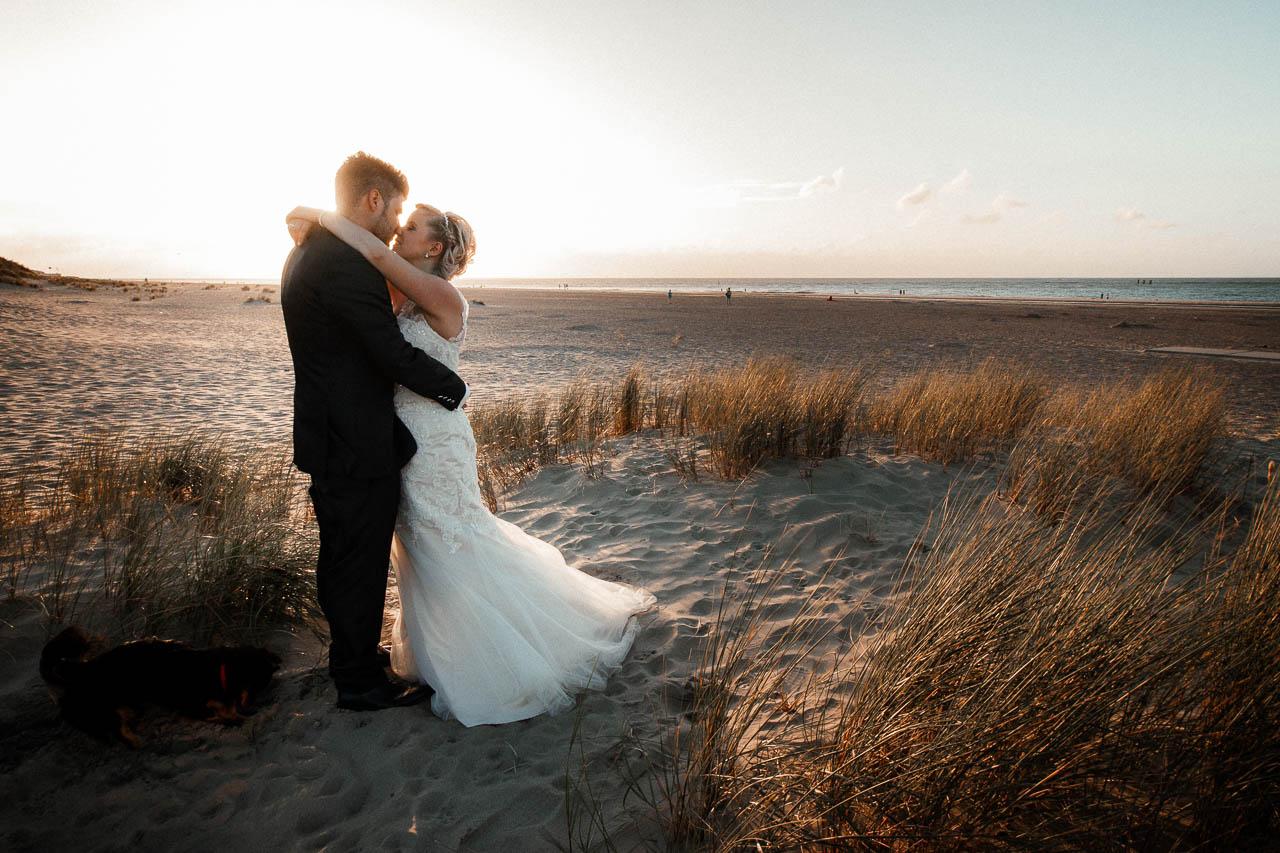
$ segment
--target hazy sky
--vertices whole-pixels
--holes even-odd
[[[473,224],[480,246],[472,276],[1278,276],[1280,265],[1280,1],[1040,2],[801,0],[774,2],[476,0],[339,3],[259,0],[4,0],[0,39],[0,255],[37,267],[98,276],[276,277],[289,247],[282,215],[297,203],[332,206],[332,172],[359,148],[396,163],[411,179],[411,198],[459,212]]]

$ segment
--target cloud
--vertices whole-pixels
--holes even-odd
[[[973,174],[966,168],[961,170],[955,177],[941,187],[940,192],[946,195],[955,195],[962,194],[970,188],[973,182]]]
[[[1165,230],[1177,227],[1177,223],[1170,220],[1152,220],[1143,223],[1139,226],[1145,229],[1156,230]]]
[[[1015,198],[1006,192],[1002,192],[992,201],[992,206],[998,210],[1005,210],[1017,208],[1027,207],[1028,203]]]
[[[723,207],[736,205],[741,203],[770,202],[798,199],[800,183],[776,183],[747,179],[741,179],[726,183],[700,188],[692,193],[693,197],[710,206]]]
[[[904,210],[908,207],[923,204],[934,194],[932,189],[927,183],[921,183],[920,185],[900,198],[897,203],[898,210]]]
[[[1122,206],[1116,210],[1116,217],[1117,221],[1128,222],[1138,221],[1144,218],[1144,214],[1135,208]]]
[[[742,203],[789,201],[837,192],[843,186],[845,171],[843,166],[838,168],[830,175],[821,175],[805,182],[769,182],[751,179],[743,179],[701,189],[695,195],[716,207]]]
[[[804,184],[799,191],[800,198],[835,192],[839,190],[843,182],[845,171],[843,166],[836,169],[831,176],[821,175]]]
[[[997,212],[992,212],[983,215],[977,216],[966,215],[962,217],[962,223],[968,225],[988,225],[998,223],[1001,218],[1001,214]]]

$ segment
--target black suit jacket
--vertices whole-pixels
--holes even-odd
[[[305,243],[290,253],[281,279],[281,301],[295,375],[294,404],[294,462],[299,469],[314,476],[372,478],[396,473],[416,452],[416,442],[394,412],[393,395],[396,382],[452,411],[459,405],[466,385],[452,370],[409,344],[400,333],[383,276],[356,251],[325,230],[317,227]]]

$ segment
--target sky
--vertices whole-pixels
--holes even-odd
[[[0,0],[0,255],[34,268],[78,275],[204,278],[276,278],[290,246],[282,218],[296,204],[333,207],[332,174],[345,157],[361,149],[396,164],[410,179],[410,202],[427,202],[467,217],[478,237],[471,277],[1280,277],[1280,4],[1273,0],[1042,2],[803,0],[656,0],[275,2],[271,0]]]

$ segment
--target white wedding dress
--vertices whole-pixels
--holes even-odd
[[[401,474],[401,498],[391,556],[402,606],[393,627],[392,668],[398,675],[433,686],[432,709],[438,716],[457,719],[466,726],[509,722],[570,708],[578,690],[601,688],[626,655],[638,629],[635,615],[653,607],[656,599],[647,590],[602,580],[568,566],[557,549],[488,512],[478,486],[475,438],[464,410],[450,411],[399,386],[394,397],[397,414],[413,434],[419,448]],[[464,298],[463,330],[454,340],[436,334],[420,313],[402,311],[400,326],[407,341],[456,371],[468,316]]]

